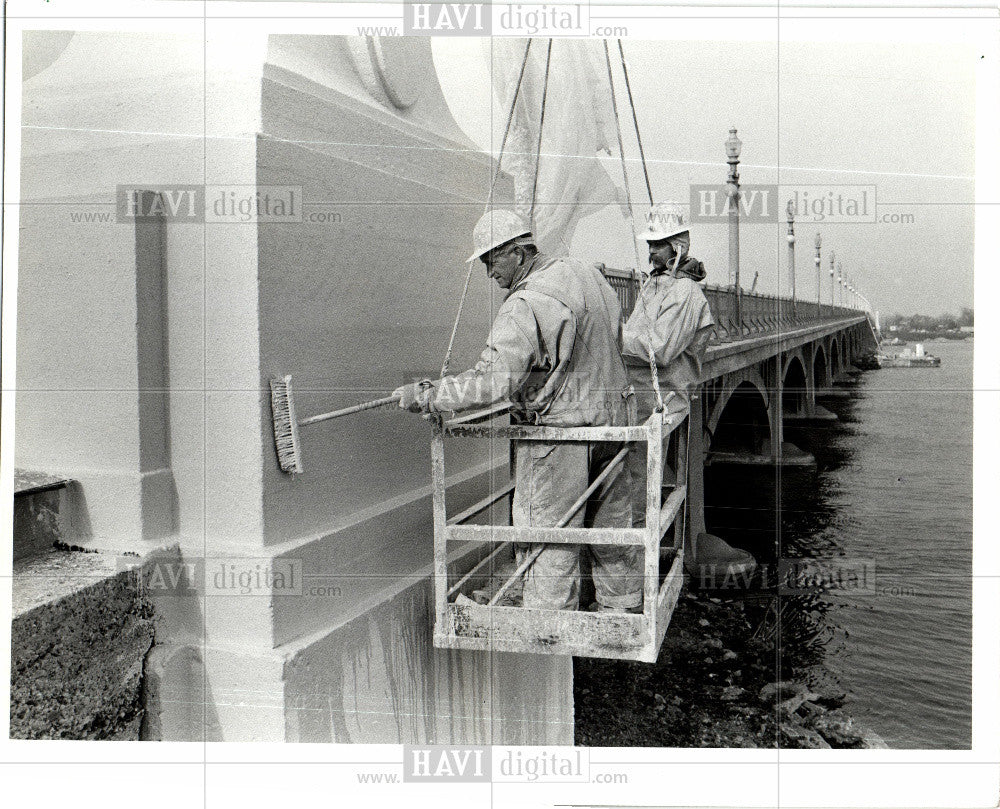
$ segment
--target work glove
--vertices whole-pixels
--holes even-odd
[[[417,413],[430,413],[429,403],[434,387],[433,383],[429,380],[422,381],[402,386],[393,391],[393,395],[400,397],[399,407],[402,409]]]

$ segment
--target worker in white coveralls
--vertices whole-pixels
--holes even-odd
[[[597,269],[569,258],[552,258],[537,251],[528,224],[513,211],[497,210],[486,213],[475,226],[473,261],[481,259],[490,277],[507,292],[478,363],[468,371],[434,381],[427,380],[398,388],[401,407],[410,411],[432,413],[484,408],[507,398],[513,403],[512,418],[515,422],[562,427],[629,424],[630,393],[626,369],[619,350],[620,306],[614,291]],[[612,443],[518,441],[512,518],[515,526],[553,527],[622,448]],[[543,543],[541,553],[527,571],[523,588],[523,607],[566,610],[578,609],[580,596],[580,545]],[[589,546],[598,611],[642,611],[642,567],[639,547]],[[621,461],[584,508],[579,509],[567,527],[630,527],[630,472]],[[519,551],[521,557],[541,547],[533,545]]]
[[[658,372],[658,383],[663,396],[672,390],[674,394],[666,403],[667,412],[688,412],[692,392],[700,381],[702,361],[714,324],[708,302],[699,284],[707,276],[703,263],[689,255],[690,231],[681,206],[675,203],[661,203],[652,207],[639,239],[648,243],[650,271],[644,278],[636,303],[623,331],[623,351],[630,379],[635,389],[639,423],[647,420],[659,403],[651,380],[650,357],[651,352]],[[715,535],[699,533],[695,545],[695,554],[685,553],[685,566],[689,575],[696,575],[703,568],[748,578],[757,565],[751,554],[732,547]],[[644,449],[639,449],[628,456],[633,488],[633,526],[645,526],[646,492],[646,462]]]

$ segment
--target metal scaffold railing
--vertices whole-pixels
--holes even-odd
[[[678,428],[686,422],[686,413],[654,412],[644,424],[636,426],[554,427],[509,424],[507,406],[436,421],[432,441],[434,539],[435,647],[611,658],[655,662],[682,586],[684,515],[687,485],[687,432]],[[555,526],[474,525],[470,521],[513,493],[513,483],[503,486],[473,505],[450,517],[447,512],[445,437],[557,442],[613,442],[623,447]],[[569,611],[518,606],[512,597],[543,546],[539,544],[630,545],[643,548],[643,613]],[[645,446],[647,475],[645,528],[566,527],[604,481],[636,446]],[[449,570],[449,557],[455,543],[482,542],[486,551],[478,563],[466,572]],[[663,486],[664,440],[676,433],[677,481]],[[664,540],[673,525],[672,539]]]

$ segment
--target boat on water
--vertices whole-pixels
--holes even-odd
[[[914,349],[908,348],[901,352],[894,354],[881,354],[877,357],[881,368],[900,367],[939,367],[941,362],[940,358],[925,351],[923,344],[917,343]]]

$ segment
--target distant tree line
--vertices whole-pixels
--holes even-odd
[[[936,316],[922,315],[908,315],[892,314],[883,320],[883,329],[906,333],[924,333],[939,334],[960,332],[963,327],[974,327],[974,310],[970,307],[962,307],[958,315],[947,313]]]

